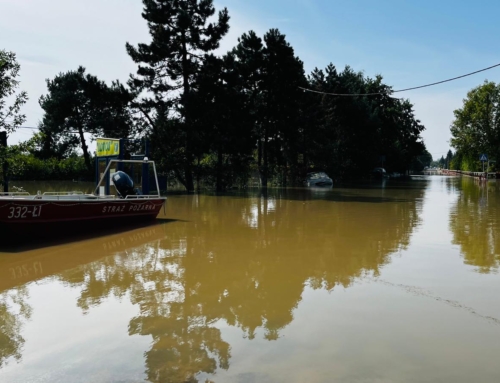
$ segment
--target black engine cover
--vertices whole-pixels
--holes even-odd
[[[134,183],[132,179],[129,175],[122,171],[117,171],[112,176],[112,180],[118,193],[120,197],[124,198],[129,195],[137,195],[136,191],[134,188]]]

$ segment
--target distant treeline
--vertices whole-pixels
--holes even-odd
[[[144,0],[143,16],[148,25],[152,41],[135,46],[126,43],[127,52],[138,68],[125,85],[116,80],[110,85],[87,73],[83,67],[59,75],[47,81],[48,93],[39,99],[45,113],[38,132],[22,152],[44,161],[53,158],[61,161],[83,152],[83,161],[88,173],[92,168],[92,156],[84,139],[84,133],[115,138],[130,137],[146,137],[152,141],[153,156],[161,171],[178,180],[190,191],[201,184],[221,190],[234,186],[247,184],[252,177],[264,187],[271,183],[284,186],[300,184],[308,171],[323,170],[336,179],[369,175],[373,167],[384,166],[390,171],[404,172],[411,169],[419,170],[431,164],[432,158],[426,149],[421,136],[424,127],[415,117],[412,104],[408,100],[391,97],[391,87],[383,82],[382,76],[369,77],[348,67],[340,71],[332,64],[306,75],[303,65],[284,35],[278,29],[270,29],[262,38],[252,31],[242,35],[233,49],[220,57],[213,54],[229,29],[229,13],[225,8],[217,13],[211,0],[186,0],[182,1]],[[358,94],[354,96],[332,96],[323,93]]]

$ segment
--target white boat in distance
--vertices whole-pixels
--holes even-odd
[[[312,172],[307,174],[307,177],[305,182],[307,187],[320,187],[331,186],[333,185],[333,181],[326,173],[322,172]]]

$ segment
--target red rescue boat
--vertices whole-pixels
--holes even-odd
[[[134,189],[133,181],[127,174],[121,171],[112,174],[112,178],[116,191],[116,195],[100,195],[95,193],[104,189],[99,187],[107,175],[111,164],[116,162],[137,163],[144,163],[146,161],[126,160],[111,160],[93,195],[80,192],[44,193],[39,192],[35,196],[28,193],[6,193],[0,194],[0,231],[2,240],[9,240],[20,241],[20,236],[40,234],[44,236],[69,229],[74,230],[74,224],[91,228],[127,223],[155,219],[166,201],[166,197],[160,197],[156,169],[152,161],[147,162],[153,166],[157,189],[157,195],[141,195],[138,189]]]

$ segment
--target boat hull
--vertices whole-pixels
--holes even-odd
[[[127,199],[105,200],[100,199],[90,200],[72,200],[0,199],[0,230],[2,241],[14,240],[19,242],[19,235],[42,236],[60,233],[80,227],[91,228],[97,228],[105,226],[155,219],[160,211],[165,201],[164,197],[151,199]]]

